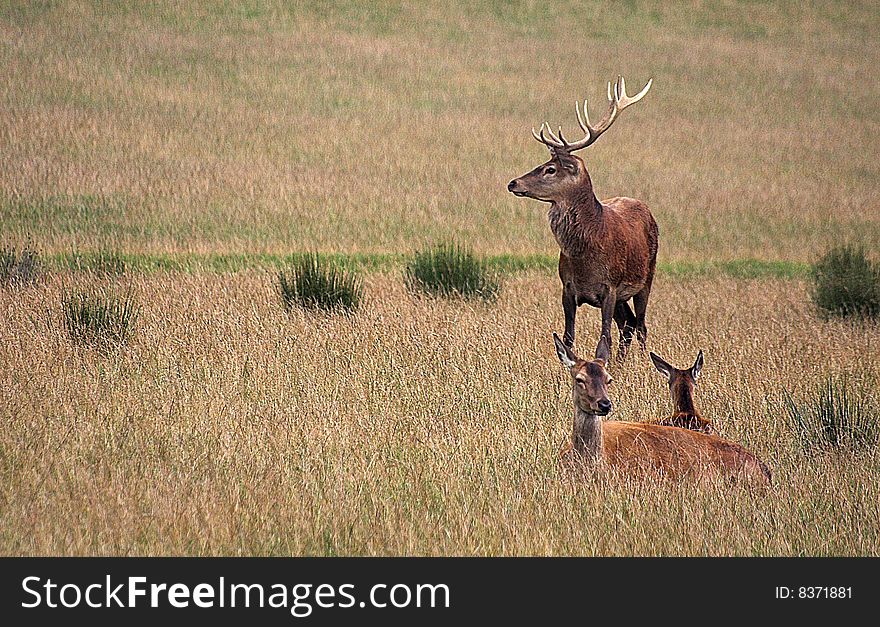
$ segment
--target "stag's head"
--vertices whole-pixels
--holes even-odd
[[[603,416],[609,414],[612,408],[612,403],[608,396],[608,387],[611,383],[612,379],[606,368],[605,360],[597,358],[592,361],[587,361],[579,358],[572,349],[563,343],[556,333],[552,333],[558,357],[562,364],[568,368],[572,379],[572,394],[575,405],[581,410],[589,414]]]
[[[518,196],[524,196],[547,202],[557,202],[569,197],[591,182],[584,163],[578,156],[571,153],[587,147],[597,140],[613,123],[622,110],[642,99],[651,87],[652,78],[639,93],[631,97],[626,95],[624,78],[620,76],[614,84],[608,82],[608,109],[599,123],[594,126],[590,123],[585,99],[582,114],[580,104],[576,102],[576,111],[579,124],[585,135],[582,139],[569,143],[564,136],[560,126],[558,133],[554,133],[546,122],[542,124],[539,133],[532,129],[532,136],[550,149],[551,156],[550,160],[524,175],[511,181],[508,185],[508,190]]]

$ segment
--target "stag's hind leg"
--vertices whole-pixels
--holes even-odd
[[[632,340],[637,324],[637,319],[629,305],[626,301],[619,301],[616,305],[614,313],[614,320],[619,330],[618,359],[623,360],[625,357]]]
[[[643,351],[646,350],[647,329],[645,320],[647,307],[650,293],[652,280],[649,279],[644,288],[633,297],[633,301],[635,312],[635,319],[636,335]]]

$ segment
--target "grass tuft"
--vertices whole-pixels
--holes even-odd
[[[444,243],[432,248],[416,252],[407,264],[405,271],[405,281],[408,289],[415,293],[423,293],[434,296],[458,296],[468,298],[477,297],[487,301],[494,300],[500,291],[500,283],[497,273],[491,270],[485,261],[475,256],[472,251],[455,243]]]
[[[809,451],[847,448],[852,449],[863,449],[875,446],[880,436],[880,408],[865,388],[853,386],[848,378],[829,376],[813,393],[810,397],[800,403],[795,401],[787,390],[784,391],[784,402],[791,426],[795,432],[803,449]]]
[[[13,245],[4,245],[0,252],[0,282],[4,287],[19,286],[30,284],[36,281],[41,271],[41,263],[38,251],[33,247],[33,243],[29,240],[20,251]]]
[[[352,312],[358,308],[363,297],[363,287],[361,278],[357,273],[341,268],[336,262],[321,257],[316,253],[307,253],[294,260],[289,272],[280,271],[278,286],[283,305],[288,311],[295,307],[315,310]]]
[[[138,307],[130,291],[122,298],[102,291],[94,293],[77,291],[62,294],[62,309],[65,328],[71,340],[78,344],[90,345],[103,350],[113,349],[125,343],[130,337],[138,315]]]
[[[841,246],[830,249],[814,266],[812,296],[815,304],[826,318],[835,317],[876,318],[880,317],[880,264],[873,263],[866,255],[864,249],[853,246]]]

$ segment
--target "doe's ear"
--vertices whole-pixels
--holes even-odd
[[[698,377],[703,366],[703,354],[702,350],[700,350],[694,364],[691,369],[691,373],[692,377],[695,381]]]
[[[553,338],[557,354],[561,363],[568,368],[570,368],[574,366],[578,359],[578,358],[572,350],[562,342],[555,332],[553,334]]]
[[[674,368],[664,360],[654,353],[650,351],[649,355],[656,369],[662,374],[668,378],[670,378]]]

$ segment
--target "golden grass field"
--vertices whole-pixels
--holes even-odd
[[[370,275],[368,303],[352,317],[283,313],[269,273],[154,275],[130,279],[143,307],[135,340],[113,359],[70,346],[56,310],[47,316],[43,307],[60,299],[60,289],[88,281],[80,276],[64,276],[17,294],[1,290],[0,369],[4,429],[0,433],[1,546],[4,554],[264,554],[797,555],[880,554],[880,453],[805,456],[781,411],[781,388],[797,394],[832,369],[875,380],[880,371],[880,328],[817,322],[799,282],[728,280],[659,280],[650,323],[651,347],[677,365],[690,365],[699,347],[707,354],[697,400],[724,435],[755,450],[774,471],[774,488],[765,496],[731,486],[677,484],[598,476],[575,482],[557,466],[556,455],[571,430],[570,379],[557,360],[549,335],[558,328],[557,288],[551,276],[532,274],[510,279],[496,305],[412,299],[396,275]],[[671,412],[665,381],[637,350],[624,365],[612,365],[614,418],[640,420]],[[581,318],[581,344],[596,341],[596,313]],[[769,293],[773,307],[760,306]]]
[[[0,241],[20,246],[28,236],[46,257],[104,251],[183,258],[187,255],[286,255],[296,252],[399,254],[454,237],[483,255],[552,255],[557,251],[542,204],[508,195],[506,182],[545,160],[547,151],[529,136],[543,120],[575,130],[574,100],[587,96],[597,117],[607,81],[622,72],[634,91],[654,76],[653,90],[584,154],[599,196],[628,195],[647,201],[661,228],[660,264],[755,261],[803,264],[842,240],[880,251],[880,42],[880,12],[871,2],[484,2],[449,5],[427,2],[42,2],[0,2]],[[569,381],[553,350],[550,332],[563,330],[558,278],[551,269],[509,274],[495,304],[412,298],[395,264],[365,276],[367,301],[352,317],[285,313],[274,290],[275,272],[250,262],[239,272],[134,270],[115,280],[50,265],[36,285],[0,291],[0,555],[880,555],[880,451],[806,454],[783,413],[783,389],[802,396],[829,375],[845,373],[869,386],[880,380],[880,327],[819,319],[804,280],[659,273],[648,310],[649,347],[677,366],[689,366],[700,348],[707,358],[696,400],[723,435],[754,450],[774,472],[774,486],[766,495],[722,484],[665,483],[603,474],[573,478],[559,470],[556,455],[572,428]],[[130,342],[110,356],[70,344],[61,320],[62,293],[108,285],[132,290],[142,308]],[[626,363],[612,363],[614,420],[654,420],[672,411],[666,383],[636,349]],[[594,346],[600,326],[597,310],[579,309],[578,348]]]

